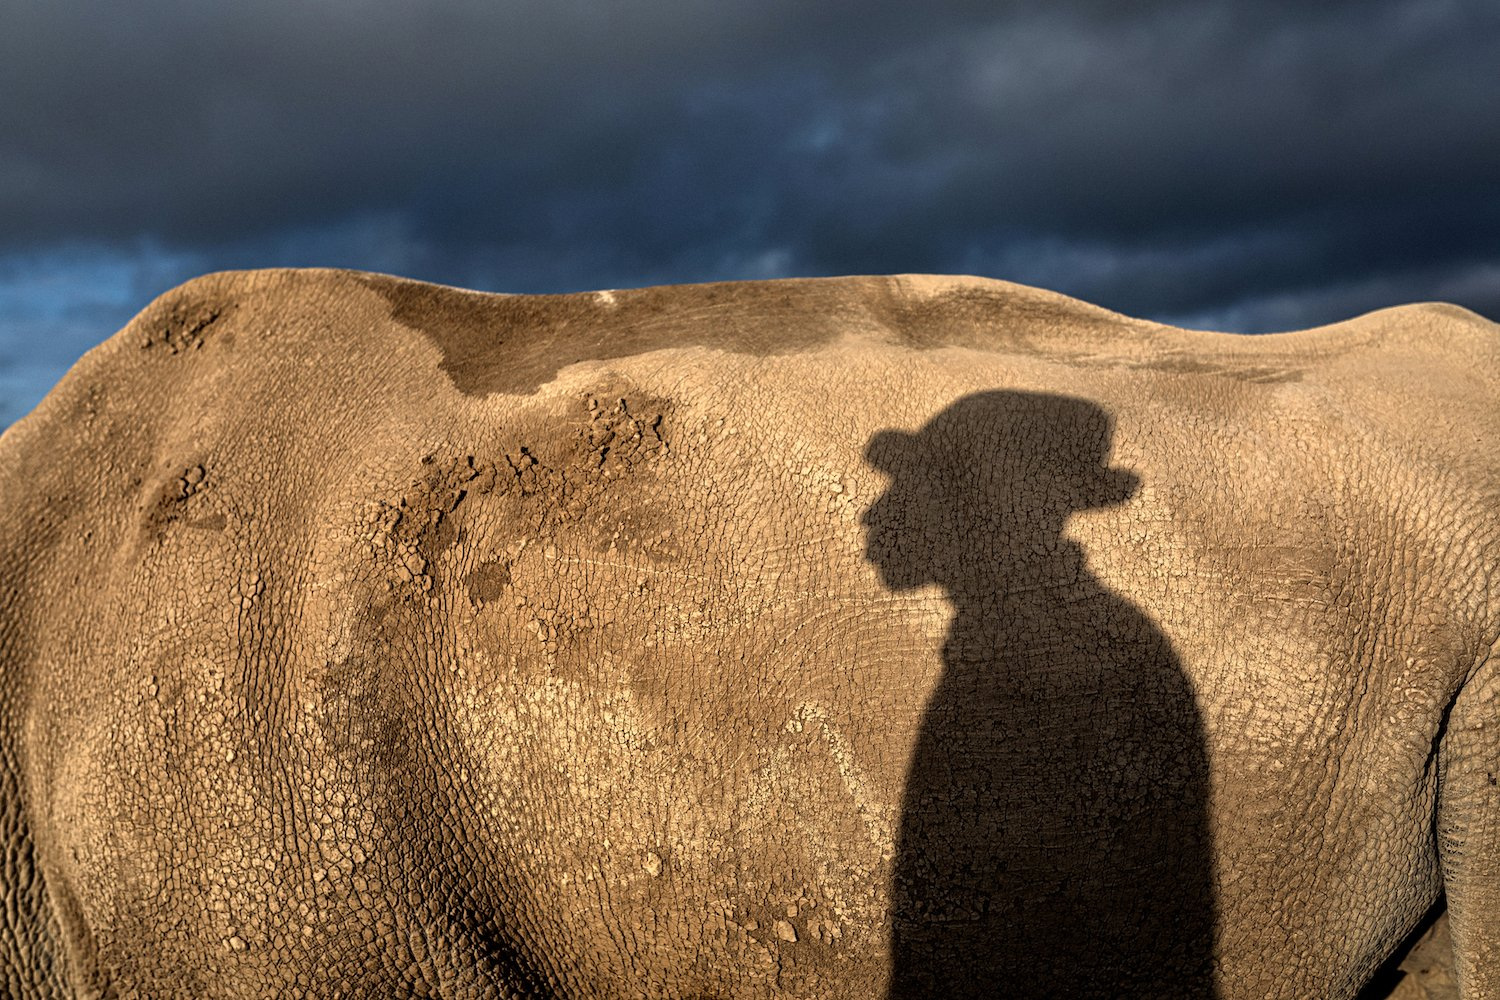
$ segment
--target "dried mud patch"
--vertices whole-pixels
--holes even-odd
[[[144,548],[163,542],[171,528],[176,525],[212,530],[222,530],[228,523],[223,513],[215,513],[205,510],[204,493],[209,485],[209,470],[203,462],[194,461],[185,465],[165,478],[156,488],[151,499],[142,505],[139,545]]]
[[[558,544],[617,554],[648,548],[660,558],[673,534],[661,497],[659,470],[671,455],[672,404],[616,383],[566,399],[561,408],[532,417],[497,441],[465,452],[446,448],[427,453],[400,496],[368,505],[358,534],[369,555],[379,564],[390,589],[425,594],[453,583],[477,608],[502,598],[513,585],[521,555],[530,545],[556,559]]]
[[[164,351],[171,356],[202,349],[208,331],[227,315],[231,308],[230,304],[203,300],[183,296],[159,303],[138,321],[138,343],[141,349]]]

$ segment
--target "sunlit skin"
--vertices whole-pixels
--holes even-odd
[[[1496,743],[1499,515],[1500,337],[1492,323],[1450,306],[1408,306],[1305,332],[1246,339],[1142,323],[1042,290],[982,279],[914,275],[651,288],[553,297],[483,295],[366,273],[309,270],[214,274],[167,293],[78,366],[36,412],[0,437],[0,764],[6,908],[0,919],[0,993],[29,997],[405,996],[566,998],[1183,997],[1353,1000],[1440,899],[1448,901],[1452,972],[1469,998],[1500,996]]]

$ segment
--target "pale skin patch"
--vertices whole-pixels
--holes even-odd
[[[878,852],[882,862],[888,863],[891,859],[897,818],[895,805],[881,799],[873,790],[873,786],[855,759],[853,751],[830,717],[825,707],[816,703],[802,703],[787,724],[788,731],[800,731],[806,723],[814,723],[818,726],[850,798],[855,803],[855,810],[865,824],[871,846]]]

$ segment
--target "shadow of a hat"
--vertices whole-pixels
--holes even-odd
[[[896,479],[908,476],[950,478],[959,473],[992,477],[999,471],[1034,481],[1046,480],[1076,510],[1118,506],[1137,493],[1141,479],[1131,471],[1108,466],[1114,420],[1096,404],[1076,398],[999,389],[966,396],[940,412],[918,431],[883,430],[872,436],[863,457],[874,468]]]

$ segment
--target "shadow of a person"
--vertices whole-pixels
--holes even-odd
[[[865,459],[892,482],[866,513],[867,556],[892,591],[939,584],[955,610],[943,650],[945,671],[932,692],[909,765],[892,881],[892,1000],[922,997],[1211,997],[1215,918],[1207,815],[1209,788],[1204,738],[1194,693],[1168,641],[1142,610],[1107,589],[1090,572],[1082,549],[1062,533],[1069,514],[1124,503],[1139,486],[1132,472],[1107,467],[1113,420],[1092,402],[1045,394],[995,390],[963,397],[915,433],[884,430],[870,440]]]

